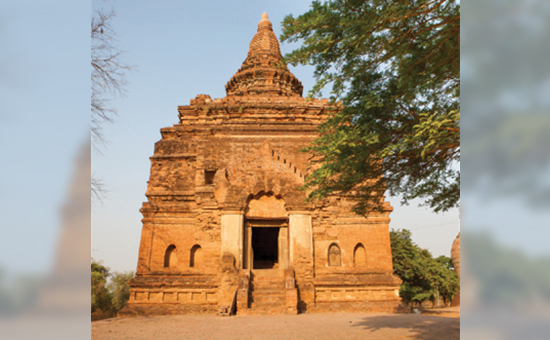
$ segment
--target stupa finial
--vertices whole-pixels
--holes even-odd
[[[268,16],[266,12],[263,12],[262,17],[258,25],[258,29],[262,28],[263,27],[267,27],[271,28],[272,26],[271,22],[269,20]]]

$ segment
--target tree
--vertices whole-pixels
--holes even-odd
[[[436,293],[438,290],[445,303],[450,302],[459,289],[459,282],[458,277],[452,266],[452,262],[450,258],[443,256],[434,259],[428,250],[421,248],[412,241],[410,231],[405,230],[391,230],[390,235],[394,273],[403,280],[400,291],[400,295],[405,303],[410,304],[420,304],[428,300],[434,301],[436,297]]]
[[[109,274],[109,268],[106,267],[92,259],[91,264],[91,313],[98,312],[111,313],[112,309],[112,298],[111,294],[107,288],[106,285]]]
[[[460,284],[458,277],[458,275],[454,269],[451,258],[443,255],[435,259],[434,260],[435,269],[437,273],[436,277],[435,275],[436,288],[443,299],[444,303],[451,303],[454,296],[458,293]]]
[[[115,97],[124,94],[125,88],[127,84],[126,75],[133,67],[122,62],[120,57],[123,52],[116,47],[116,35],[112,27],[111,22],[115,15],[113,10],[108,12],[101,10],[97,10],[92,14],[91,29],[91,133],[92,145],[97,149],[97,145],[104,142],[104,137],[102,131],[103,124],[113,122],[113,117],[116,113],[116,109],[109,105],[109,101]],[[91,190],[96,198],[102,197],[104,193],[104,187],[100,179],[93,176]]]
[[[415,198],[420,198],[437,213],[458,206],[460,194],[460,173],[457,167],[460,156],[460,57],[460,6],[454,1],[405,0],[401,1],[368,0],[334,0],[330,1],[313,1],[309,11],[295,18],[291,14],[283,20],[282,41],[303,42],[302,46],[285,56],[285,61],[293,65],[310,64],[315,66],[314,75],[317,81],[310,95],[318,95],[326,85],[332,84],[331,100],[336,108],[320,129],[321,135],[306,151],[312,154],[312,161],[319,166],[307,179],[304,188],[311,190],[309,199],[322,198],[332,194],[348,195],[358,202],[354,208],[356,213],[365,214],[374,209],[382,209],[383,196],[387,189],[391,196],[402,196],[402,205]],[[342,107],[337,107],[337,101],[341,101]]]
[[[120,310],[125,306],[130,296],[129,287],[127,284],[134,276],[134,272],[124,272],[122,273],[116,272],[112,274],[108,287],[108,288],[112,295],[112,301],[114,310],[118,312]]]
[[[92,259],[91,262],[91,313],[98,314],[97,318],[111,317],[126,305],[130,295],[127,283],[134,277],[134,272],[125,272],[121,273],[117,272],[111,273],[109,268],[104,266],[103,264]]]

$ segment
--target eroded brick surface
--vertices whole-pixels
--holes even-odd
[[[460,280],[460,231],[459,233],[453,242],[451,252],[451,256],[456,273],[457,272],[459,280]],[[454,306],[460,306],[460,292],[454,296],[451,305]]]

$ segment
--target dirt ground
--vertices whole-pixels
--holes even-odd
[[[264,316],[237,316],[225,317],[205,315],[190,315],[125,318],[114,318],[92,322],[92,340],[115,339],[160,339],[164,340],[181,339],[222,339],[226,340],[255,339],[269,340],[284,339],[390,339],[449,340],[460,339],[460,309],[456,307],[441,309],[432,309],[420,314],[387,314],[341,313]]]

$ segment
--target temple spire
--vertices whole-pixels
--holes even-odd
[[[264,95],[301,96],[303,88],[300,82],[290,72],[286,66],[281,64],[282,56],[278,40],[272,28],[272,24],[269,20],[267,13],[264,12],[258,24],[258,28],[257,32],[250,43],[247,57],[238,71],[226,85],[226,89],[227,95]]]

